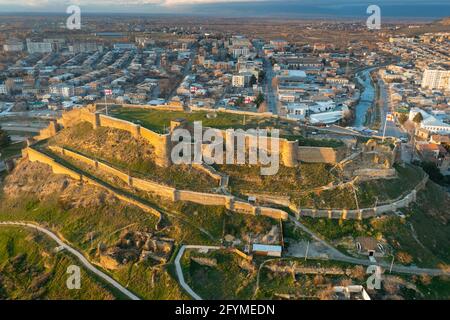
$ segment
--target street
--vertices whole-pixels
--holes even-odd
[[[277,107],[277,101],[276,94],[273,89],[272,84],[273,79],[275,76],[271,62],[266,58],[265,57],[264,62],[265,79],[264,82],[264,90],[266,97],[266,102],[268,109],[268,111],[273,113],[278,115],[279,111]]]

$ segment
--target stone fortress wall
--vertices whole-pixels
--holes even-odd
[[[59,127],[70,127],[82,121],[90,122],[94,128],[103,127],[108,127],[128,131],[135,137],[141,137],[155,148],[155,161],[157,165],[163,166],[167,166],[171,164],[171,154],[172,148],[171,133],[164,134],[160,134],[140,126],[131,122],[94,112],[95,106],[90,105],[84,108],[75,109],[63,113],[62,117],[55,122],[50,123],[49,127],[44,129],[37,138],[39,140],[46,139],[52,136],[56,135]],[[279,141],[279,150],[281,163],[288,167],[294,167],[301,162],[324,163],[334,164],[340,161],[344,156],[342,150],[330,148],[316,147],[299,147],[298,141],[290,141],[280,138]],[[225,144],[231,140],[235,141],[236,138],[232,136],[225,130],[217,130],[221,132]],[[246,150],[249,148],[248,138],[247,137]],[[270,153],[271,146],[269,142],[267,148]],[[242,113],[238,111],[232,111],[232,113]],[[260,116],[260,114],[250,113],[251,114]],[[268,115],[261,114],[263,117]],[[157,109],[156,106],[151,109]],[[172,126],[172,130],[176,128]]]
[[[51,146],[52,151],[59,152],[99,169],[104,172],[115,176],[131,186],[140,190],[150,192],[162,198],[172,201],[186,201],[208,206],[224,206],[228,209],[235,212],[253,215],[260,215],[278,219],[286,220],[288,216],[286,212],[282,210],[270,207],[259,206],[240,200],[228,195],[205,193],[186,190],[179,190],[147,180],[136,178],[98,161],[89,158],[72,151],[59,147]],[[387,204],[382,205],[372,208],[364,208],[355,210],[337,209],[321,209],[299,208],[289,203],[289,208],[294,212],[297,217],[304,216],[315,218],[319,218],[360,220],[373,217],[402,208],[408,207],[411,203],[415,202],[417,193],[424,188],[429,178],[425,173],[422,181],[408,194]],[[77,180],[95,184],[104,187],[96,182],[74,171],[63,166],[50,157],[30,147],[26,149],[28,156],[31,161],[38,161],[50,165],[53,169],[54,173],[67,175]],[[265,199],[270,203],[273,202],[269,199]],[[125,201],[130,202],[126,197]],[[273,203],[280,206],[280,203]],[[111,192],[115,193],[112,189]]]
[[[287,213],[278,209],[255,206],[247,202],[240,201],[231,196],[218,194],[209,194],[183,190],[178,190],[149,181],[135,178],[107,165],[80,155],[73,156],[91,165],[95,165],[98,169],[118,177],[135,188],[150,192],[173,201],[187,201],[207,205],[223,205],[231,210],[255,215],[259,214],[276,218],[287,219]],[[36,139],[43,140],[55,135],[60,127],[70,127],[82,121],[86,121],[92,124],[94,128],[104,126],[128,131],[135,137],[141,137],[154,146],[157,165],[166,166],[171,164],[170,157],[171,147],[171,133],[165,134],[159,134],[130,122],[111,117],[95,112],[96,107],[91,105],[86,107],[65,112],[62,117],[45,128]],[[290,209],[298,215],[303,215],[313,217],[324,217],[334,219],[361,219],[371,217],[401,208],[406,207],[416,199],[416,194],[426,183],[429,177],[425,177],[423,181],[408,195],[391,203],[373,208],[354,210],[333,209],[329,210],[311,209],[302,209],[290,206]],[[300,162],[323,163],[337,164],[344,158],[343,152],[338,149],[318,147],[299,147],[297,141],[289,141],[285,139],[280,139],[280,155],[282,163],[286,166],[293,167]],[[33,154],[31,158],[51,165],[55,173],[67,174],[73,178],[83,180],[79,174],[68,169],[44,155],[40,157],[36,156],[36,150],[29,148]],[[202,165],[207,171],[223,185],[223,181],[227,181],[227,177],[223,177]],[[255,115],[255,113],[227,110],[231,113],[240,113]],[[220,130],[223,134],[224,140],[230,139],[225,130]],[[150,109],[159,109],[159,107],[143,107]],[[385,175],[384,171],[377,175],[381,177]],[[263,118],[274,115],[262,114]],[[66,154],[71,153],[67,149],[63,149]],[[166,106],[166,110],[174,110]],[[216,112],[226,110],[212,110]],[[270,151],[270,143],[267,150]]]
[[[179,190],[147,180],[140,179],[133,177],[99,161],[87,157],[75,152],[59,147],[51,146],[50,150],[60,153],[89,165],[103,172],[119,178],[130,186],[143,191],[150,192],[162,198],[172,201],[186,201],[208,206],[223,206],[232,211],[245,214],[255,215],[260,215],[276,219],[287,220],[288,215],[285,211],[275,208],[255,206],[247,202],[236,199],[232,196],[219,194],[204,193],[185,190]],[[67,175],[75,180],[93,184],[105,188],[105,186],[90,178],[80,173],[70,169],[59,163],[49,156],[37,150],[32,147],[28,147],[25,152],[30,161],[37,161],[51,166],[54,173]],[[130,198],[118,193],[114,190],[106,188],[121,199],[133,204],[140,203],[139,207],[154,213],[155,209],[146,206],[132,198]]]
[[[57,162],[52,158],[36,150],[31,147],[27,147],[27,148],[23,150],[23,155],[28,157],[29,160],[33,162],[38,162],[49,165],[52,169],[53,173],[58,174],[66,175],[77,181],[94,185],[101,188],[106,189],[113,194],[119,199],[123,201],[138,207],[144,211],[155,215],[160,221],[161,217],[161,213],[157,210],[152,207],[145,204],[125,195],[108,188],[104,185],[95,180],[83,175],[80,173],[68,168]]]

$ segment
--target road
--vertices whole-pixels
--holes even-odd
[[[190,55],[189,60],[185,66],[183,70],[182,77],[182,79],[179,84],[175,87],[174,88],[168,96],[167,101],[169,101],[177,94],[177,90],[184,79],[187,76],[192,73],[192,68],[194,60],[197,54],[197,48],[193,48]]]
[[[268,109],[268,111],[273,113],[278,115],[279,111],[277,107],[277,100],[276,95],[272,86],[272,81],[275,76],[271,62],[266,58],[264,61],[265,78],[264,83],[264,90],[266,94],[266,102]]]
[[[390,103],[390,100],[388,96],[388,90],[385,83],[380,79],[378,79],[378,88],[380,88],[380,98],[383,104],[383,108],[380,110],[380,114],[381,124],[378,133],[381,137],[383,134],[385,122],[386,124],[386,130],[385,135],[390,137],[394,137],[398,138],[407,137],[406,133],[402,131],[395,121],[386,121],[386,117],[387,113],[392,113],[394,111]]]
[[[59,246],[63,248],[76,257],[84,266],[88,270],[105,281],[118,290],[126,296],[132,300],[142,300],[132,293],[116,281],[106,274],[96,268],[85,258],[83,254],[76,250],[71,247],[65,243],[56,235],[47,229],[31,223],[23,222],[13,222],[7,221],[5,222],[0,222],[0,226],[16,226],[30,228],[37,230],[45,234],[56,242]]]
[[[361,259],[350,257],[346,255],[339,251],[330,244],[316,235],[315,233],[301,223],[293,216],[289,216],[289,220],[302,230],[310,235],[314,240],[318,242],[324,247],[325,247],[330,260],[334,260],[354,264],[365,265],[367,266],[375,264],[370,261],[365,259]],[[450,272],[447,272],[440,269],[421,268],[395,265],[392,266],[392,271],[399,273],[420,275],[425,274],[432,276],[450,275]],[[390,264],[382,262],[377,262],[376,264],[381,267],[389,269],[390,268]]]
[[[62,114],[62,112],[60,111],[44,110],[38,110],[34,111],[30,111],[12,112],[4,112],[0,113],[0,118],[5,117],[3,118],[12,117],[19,117],[36,118],[47,119],[53,119],[60,118]]]

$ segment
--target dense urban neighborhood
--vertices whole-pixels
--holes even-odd
[[[450,20],[388,21],[378,30],[367,29],[365,21],[294,20],[247,18],[157,17],[88,15],[79,30],[66,29],[66,16],[0,15],[0,299],[151,300],[449,300],[450,292]],[[81,287],[67,288],[66,273],[75,264],[81,273]],[[269,165],[276,168],[275,174],[263,174]]]

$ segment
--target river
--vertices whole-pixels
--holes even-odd
[[[371,79],[370,74],[377,67],[372,67],[374,68],[365,69],[357,73],[356,76],[357,81],[364,87],[363,91],[361,95],[359,103],[355,106],[355,114],[354,127],[363,127],[365,123],[366,117],[367,112],[372,105],[375,99],[375,89]]]

